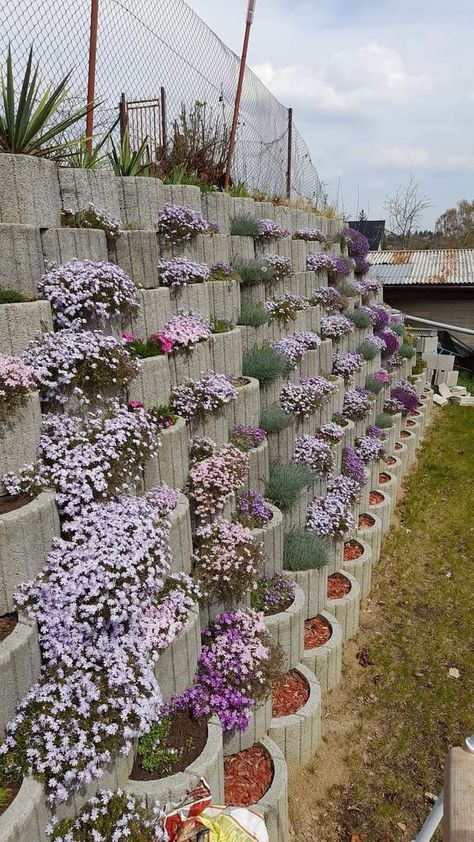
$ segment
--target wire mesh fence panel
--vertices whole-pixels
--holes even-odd
[[[208,127],[220,125],[228,132],[231,123],[240,60],[182,0],[99,0],[99,16],[97,46],[95,132],[104,132],[116,121],[122,93],[130,106],[130,132],[136,145],[142,130],[163,143],[161,88],[166,94],[166,134],[171,139],[183,113],[191,114],[197,102],[199,109],[205,107]],[[72,108],[86,101],[87,90],[91,0],[3,0],[0,10],[0,42],[4,59],[9,42],[18,72],[24,66],[31,43],[43,82],[56,83],[70,71],[68,107]],[[288,109],[279,102],[248,67],[245,74],[232,175],[234,183],[243,181],[248,188],[270,195],[286,195],[287,186],[288,154]],[[325,194],[305,141],[293,126],[291,166],[291,195],[311,198],[319,207],[325,203]]]

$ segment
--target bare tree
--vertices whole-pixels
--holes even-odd
[[[402,248],[406,248],[409,244],[412,233],[416,230],[424,212],[432,204],[429,197],[421,193],[418,185],[413,174],[411,174],[407,183],[398,187],[395,194],[387,199],[384,205],[389,217],[388,226],[391,233]]]

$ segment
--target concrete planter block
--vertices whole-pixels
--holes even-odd
[[[296,425],[293,421],[289,426],[280,431],[273,432],[269,432],[267,436],[269,452],[269,459],[270,465],[274,462],[287,463],[292,461],[295,449],[296,429]]]
[[[104,231],[81,228],[63,227],[65,228],[50,228],[41,232],[42,252],[45,265],[52,264],[61,265],[76,259],[80,260],[109,261],[106,236]]]
[[[296,432],[297,436],[307,435],[314,436],[316,432],[324,421],[325,415],[322,407],[318,407],[314,412],[307,416],[303,417],[297,417],[296,426]],[[330,412],[332,418],[332,411],[331,413]]]
[[[156,230],[159,213],[164,205],[163,185],[159,179],[150,177],[116,177],[116,182],[119,200],[120,216],[122,223],[135,229]]]
[[[172,696],[184,692],[193,682],[201,649],[201,636],[199,618],[199,610],[197,606],[193,606],[188,611],[188,620],[182,631],[167,648],[163,650],[154,665],[154,673],[161,690],[164,702],[169,702]]]
[[[416,444],[416,438],[413,432],[406,430],[400,434],[399,440],[405,445],[407,451],[406,462],[406,469],[410,468],[413,463],[415,458]]]
[[[338,599],[332,599],[327,602],[329,611],[334,614],[341,626],[343,640],[351,639],[357,634],[359,627],[360,598],[361,598],[359,582],[349,572],[345,571],[343,575],[350,581],[351,589],[348,594]]]
[[[385,534],[389,530],[391,514],[391,502],[389,494],[384,491],[377,489],[384,498],[381,502],[368,505],[368,514],[375,515],[380,519],[382,526],[382,534]]]
[[[269,290],[264,283],[260,283],[252,285],[244,284],[240,284],[241,307],[246,306],[250,306],[263,305],[269,296]]]
[[[241,330],[243,352],[250,352],[255,348],[259,348],[269,343],[268,336],[267,324],[264,324],[257,327],[239,325]]]
[[[31,580],[40,572],[52,547],[53,538],[59,535],[60,529],[54,494],[50,492],[43,492],[29,503],[13,511],[0,516],[0,562],[1,574],[0,597],[0,616],[16,610],[13,597],[19,585],[23,582]]]
[[[272,382],[267,385],[260,387],[260,403],[261,409],[267,408],[278,402],[282,387],[284,382],[283,378],[279,376]]]
[[[202,632],[212,623],[217,620],[222,613],[232,612],[240,610],[244,611],[250,608],[250,597],[247,595],[239,599],[221,599],[217,598],[207,602],[201,602],[199,607],[200,619],[200,626]]]
[[[289,839],[288,810],[287,769],[285,758],[279,747],[268,737],[263,737],[258,741],[267,750],[271,758],[274,772],[272,784],[262,798],[252,808],[264,817],[270,842],[285,842]]]
[[[168,405],[171,391],[170,368],[167,354],[158,356],[141,359],[141,369],[138,375],[131,383],[128,390],[128,400],[135,400],[143,402],[147,409],[159,406]]]
[[[369,504],[369,497],[372,487],[377,487],[372,485],[371,478],[371,473],[368,467],[364,467],[364,471],[365,483],[361,490],[360,496],[360,500],[356,504],[354,508],[356,516],[364,512]]]
[[[303,664],[314,673],[320,685],[322,693],[337,686],[340,683],[342,671],[342,663],[343,635],[341,625],[335,616],[325,611],[320,611],[319,616],[323,617],[330,625],[332,633],[328,641],[323,645],[309,649],[305,649],[302,661]]]
[[[363,554],[358,558],[351,561],[344,561],[343,566],[343,570],[349,573],[358,581],[360,588],[360,595],[362,599],[369,595],[371,589],[372,571],[372,554],[370,546],[357,537],[355,540],[363,547]]]
[[[328,571],[327,564],[322,567],[313,569],[297,571],[288,571],[297,584],[303,591],[305,596],[304,611],[304,620],[309,619],[318,615],[326,608]]]
[[[274,218],[276,223],[280,225],[283,229],[291,230],[292,222],[292,212],[289,207],[274,205]],[[292,243],[292,240],[288,238],[288,242]]]
[[[308,486],[308,502],[312,502],[316,498],[322,497],[326,496],[327,492],[327,475],[313,473],[313,480],[310,486]]]
[[[385,434],[386,450],[390,455],[394,453],[395,444],[398,440],[399,436],[399,432],[394,425],[384,431]]]
[[[272,519],[266,526],[262,528],[252,530],[252,536],[263,545],[264,561],[264,575],[271,576],[282,569],[283,559],[283,541],[284,537],[283,526],[283,516],[281,511],[276,507],[269,503],[273,513]]]
[[[156,232],[151,230],[125,231],[115,240],[109,244],[109,260],[122,268],[132,279],[137,287],[148,288],[157,288],[159,284],[158,262],[159,260],[158,243]]]
[[[240,289],[240,284],[235,281],[212,281],[208,282],[209,303],[210,316],[215,319],[223,319],[236,324],[238,320],[241,310]]]
[[[242,215],[249,215],[255,218],[259,218],[256,214],[256,209],[255,211],[256,203],[252,198],[236,197],[229,197],[229,212],[231,221],[235,216]]]
[[[170,570],[171,574],[183,572],[190,574],[192,565],[192,552],[193,554],[191,529],[190,508],[188,499],[184,494],[180,493],[178,504],[171,514],[170,521],[171,521],[170,544],[172,558]]]
[[[56,162],[40,157],[2,153],[0,161],[0,223],[28,225],[40,227],[59,227],[61,218],[61,202],[59,192],[58,169]]]
[[[219,263],[229,264],[229,256],[228,237],[220,234],[212,234],[212,235],[203,236],[202,242],[203,248],[203,262],[210,266]]]
[[[275,254],[280,255],[291,262],[291,240],[287,238],[277,240],[273,240],[269,242],[256,242],[255,247],[257,257],[262,257]]]
[[[3,690],[0,702],[0,734],[4,737],[6,724],[15,716],[17,704],[26,694],[39,677],[41,665],[41,657],[38,644],[36,623],[20,617],[14,630],[0,643],[0,666],[3,684]]]
[[[235,731],[229,734],[224,737],[224,756],[228,756],[249,748],[266,736],[269,728],[272,716],[272,705],[271,696],[264,701],[254,703],[251,709],[249,725],[245,731]]]
[[[245,378],[249,381],[245,384],[237,387],[237,399],[227,405],[226,409],[228,420],[229,430],[232,430],[234,426],[244,424],[242,425],[258,427],[260,419],[260,397],[259,382],[254,378]]]
[[[17,224],[0,224],[0,252],[2,256],[0,263],[0,290],[12,290],[30,299],[38,299],[38,283],[44,272],[44,267],[41,246],[40,228]]]
[[[351,419],[346,419],[346,423],[344,426],[344,434],[343,441],[344,447],[354,447],[356,436],[356,429],[355,424]]]
[[[418,396],[420,399],[426,386],[427,375],[426,370],[420,374],[412,376],[413,382]]]
[[[342,441],[336,443],[332,448],[335,463],[333,471],[334,475],[340,473],[342,468],[342,455],[345,444],[344,439],[340,440]]]
[[[321,309],[318,304],[313,306],[309,306],[305,311],[306,321],[306,329],[311,332],[315,333],[319,333],[320,329]]]
[[[304,650],[304,621],[305,595],[302,589],[297,585],[293,602],[284,612],[265,617],[265,624],[273,639],[282,648],[285,658],[285,671],[290,670],[302,661]]]
[[[343,562],[343,553],[344,539],[340,537],[330,536],[325,536],[323,539],[326,551],[326,559],[327,559],[325,567],[327,571],[328,576],[341,569]]]
[[[75,817],[80,811],[86,802],[95,795],[98,789],[107,789],[114,790],[121,786],[121,781],[126,780],[133,764],[133,751],[126,755],[118,755],[108,764],[102,768],[99,776],[91,780],[88,784],[73,792],[67,801],[59,804],[55,805],[54,812],[58,819],[69,819]]]
[[[355,438],[363,437],[366,433],[367,425],[370,423],[367,417],[363,417],[365,418],[354,420]]]
[[[307,488],[303,488],[294,502],[287,509],[283,510],[283,522],[285,535],[294,529],[300,527],[304,527],[307,519],[308,495]]]
[[[291,240],[291,261],[294,272],[306,272],[306,260],[307,256],[306,243],[304,240]]]
[[[238,261],[244,261],[253,260],[255,257],[255,247],[253,237],[231,235],[228,239],[229,249],[229,254],[231,263],[234,263]]]
[[[242,345],[240,328],[237,327],[227,332],[213,335],[210,340],[211,360],[211,368],[216,371],[225,372],[227,375],[238,378],[242,375]]]
[[[63,208],[77,212],[88,208],[90,202],[98,208],[117,218],[120,216],[120,208],[117,183],[117,179],[113,172],[79,168],[62,167],[58,169],[61,200]]]
[[[31,341],[45,333],[53,330],[51,307],[48,301],[34,301],[30,302],[0,305],[0,354],[19,356]]]
[[[201,200],[202,212],[205,218],[209,221],[218,223],[220,234],[226,236],[230,235],[230,198],[227,193],[216,192],[201,195]]]
[[[183,206],[192,208],[198,212],[202,212],[201,197],[201,192],[199,187],[191,185],[176,185],[172,184],[163,186],[164,196],[164,201]]]
[[[394,455],[390,457],[390,462],[385,464],[382,470],[386,469],[397,478],[398,487],[399,487],[403,474],[404,467],[402,458],[398,455]],[[391,460],[395,460],[392,462]],[[394,452],[397,453],[397,451]]]
[[[320,373],[324,374],[328,374],[332,372],[333,344],[331,339],[325,339],[321,341],[320,350],[320,367],[321,365]]]
[[[200,314],[204,320],[210,321],[209,288],[209,282],[202,282],[204,283],[190,284],[181,287],[171,288],[169,292],[171,309],[173,313],[178,313],[181,311],[191,311]]]
[[[286,760],[288,769],[294,769],[309,762],[320,743],[321,737],[321,687],[314,674],[305,665],[300,663],[296,670],[306,681],[309,686],[309,697],[305,704],[294,714],[286,716],[272,718],[268,736],[279,746]]]
[[[247,491],[253,490],[263,494],[269,477],[269,465],[268,444],[265,440],[261,445],[248,451],[249,463],[249,472],[247,480],[244,487]]]
[[[373,524],[369,526],[363,526],[357,527],[352,531],[351,536],[356,540],[368,545],[371,550],[371,554],[372,566],[376,566],[379,562],[381,549],[382,537],[382,522],[374,513],[365,511],[363,514],[367,514],[373,519]]]
[[[306,316],[304,310],[298,310],[295,315],[295,318],[286,323],[278,319],[269,319],[268,324],[268,329],[269,339],[271,342],[276,341],[284,337],[289,333],[296,333],[305,332],[306,328]]]
[[[19,792],[13,802],[0,817],[0,837],[3,842],[46,842],[50,838],[45,830],[50,818],[45,799],[44,788],[35,778],[24,778]]]
[[[8,472],[18,473],[22,466],[36,461],[38,444],[40,436],[41,418],[40,398],[37,391],[29,392],[24,400],[13,408],[6,421],[1,423],[0,429],[0,495],[7,493],[1,481],[1,477]]]
[[[169,367],[169,373],[172,390],[190,378],[198,381],[204,373],[212,368],[211,344],[210,340],[205,340],[200,342],[188,349],[178,350],[167,355]]]
[[[127,332],[144,339],[148,338],[153,334],[159,332],[164,326],[170,318],[172,314],[170,295],[170,291],[164,287],[159,289],[143,290],[137,290],[137,297],[139,304],[139,308],[134,314],[129,317],[122,317],[121,322],[121,328],[122,332]]]
[[[160,256],[165,259],[169,259],[173,257],[182,257],[194,262],[202,264],[206,262],[206,253],[209,258],[209,249],[213,247],[210,244],[210,235],[206,234],[198,234],[188,241],[176,243],[172,243],[159,235],[158,241]],[[213,250],[210,257],[214,256]]]
[[[415,447],[417,447],[421,438],[422,430],[421,422],[412,418],[408,418],[405,422],[405,429],[414,434],[416,443]]]
[[[381,457],[380,459],[372,460],[369,464],[369,482],[370,490],[378,487],[379,483],[379,474],[385,470],[387,466],[384,460]]]
[[[209,437],[218,445],[222,445],[228,441],[228,427],[225,407],[213,412],[204,412],[196,415],[189,421],[189,434],[191,439],[198,437]]]
[[[156,457],[147,461],[144,467],[144,489],[148,491],[163,481],[175,489],[182,489],[186,483],[189,470],[189,432],[184,418],[178,418],[174,425],[162,431],[160,435],[161,446]]]
[[[385,468],[383,471],[383,473],[389,476],[389,480],[385,482],[381,483],[379,479],[377,487],[383,494],[387,493],[390,497],[391,515],[395,508],[397,500],[398,486],[398,480],[397,476]]]
[[[122,788],[145,800],[148,806],[152,807],[156,803],[163,805],[169,801],[175,802],[181,800],[189,790],[193,789],[202,777],[206,779],[211,789],[213,803],[223,804],[224,788],[223,757],[222,748],[222,729],[216,717],[212,717],[208,724],[208,738],[203,751],[196,760],[183,771],[159,780],[145,781],[137,781],[129,778],[122,784]]]
[[[320,356],[320,348],[307,350],[299,365],[300,378],[305,378],[318,375],[321,371]]]

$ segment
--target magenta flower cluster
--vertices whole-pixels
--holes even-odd
[[[195,238],[198,234],[211,233],[217,233],[219,229],[216,223],[209,222],[203,217],[201,213],[189,207],[167,203],[164,207],[158,218],[158,232],[165,242],[176,244],[190,241]]]
[[[212,334],[210,326],[200,314],[191,311],[187,312],[181,311],[179,314],[172,316],[156,336],[158,340],[166,342],[172,351],[176,351],[184,349],[190,349],[196,344],[210,338]]]
[[[389,328],[384,328],[378,332],[377,337],[383,342],[382,355],[386,357],[392,357],[398,350],[400,346],[399,336]]]
[[[158,264],[160,284],[172,288],[182,287],[191,284],[201,283],[207,281],[210,275],[210,268],[206,265],[193,262],[185,258],[179,257],[175,257],[168,260],[161,259]]]
[[[188,420],[200,412],[217,410],[237,398],[237,389],[229,376],[212,371],[208,371],[199,381],[189,380],[174,389],[171,395],[171,407],[175,413]]]
[[[309,435],[301,435],[296,440],[293,461],[299,463],[307,465],[315,472],[321,474],[329,474],[333,468],[334,464],[334,457],[330,443],[322,438]]]
[[[19,403],[27,396],[29,392],[35,389],[37,384],[37,374],[33,368],[25,361],[19,358],[0,354],[0,417],[2,417],[4,405],[10,408]]]
[[[297,333],[289,334],[282,339],[273,343],[272,347],[276,350],[279,355],[284,357],[294,370],[305,355],[307,350],[319,348],[321,341],[319,336],[312,332],[306,332],[304,333]]]
[[[354,323],[344,315],[337,314],[322,316],[320,330],[322,338],[328,338],[336,341],[354,332],[355,328]]]

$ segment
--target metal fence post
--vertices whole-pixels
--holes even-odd
[[[286,178],[286,190],[287,198],[290,199],[291,197],[291,189],[292,167],[292,145],[293,123],[293,110],[290,106],[288,109],[288,158]]]
[[[98,25],[99,0],[91,0],[90,36],[89,41],[88,89],[87,94],[87,101],[89,108],[86,115],[86,141],[88,153],[92,153],[92,141],[94,121],[95,80],[96,70],[97,41]]]

